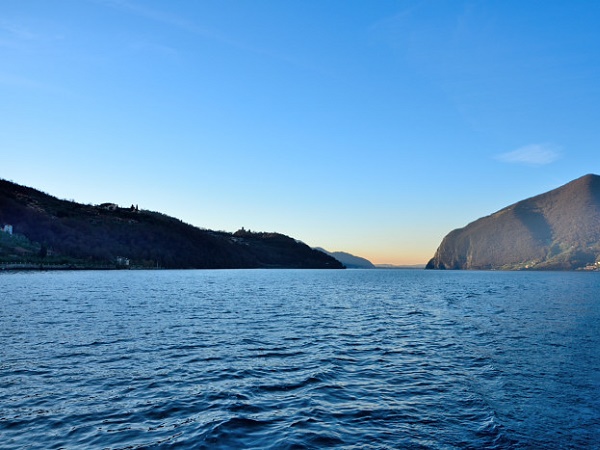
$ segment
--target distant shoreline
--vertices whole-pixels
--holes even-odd
[[[158,267],[138,267],[134,266],[124,267],[119,267],[112,265],[98,265],[76,264],[69,263],[61,264],[19,263],[0,263],[0,272],[9,271],[15,272],[20,271],[57,271],[80,270],[100,270],[104,271],[111,270],[161,270],[164,268]],[[365,269],[369,270],[425,270],[425,265],[394,266],[392,265],[376,265],[375,269]],[[187,269],[178,269],[182,271]],[[205,269],[197,269],[200,270],[207,270]]]
[[[55,264],[33,263],[0,263],[0,271],[36,271],[59,270],[123,270],[124,268],[117,267],[109,265],[97,265],[75,264]]]

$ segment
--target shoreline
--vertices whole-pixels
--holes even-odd
[[[129,268],[116,267],[112,265],[97,265],[75,264],[55,264],[33,263],[0,263],[0,271],[35,271],[58,270],[124,270]]]

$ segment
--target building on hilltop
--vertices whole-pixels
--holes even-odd
[[[2,229],[2,231],[11,235],[13,234],[13,226],[9,224],[5,224]]]
[[[111,211],[115,211],[118,209],[118,205],[113,203],[105,203],[98,205],[100,208]]]

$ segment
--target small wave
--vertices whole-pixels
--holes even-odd
[[[323,383],[325,379],[317,375],[311,375],[305,379],[297,382],[287,382],[276,384],[268,384],[260,385],[257,389],[267,392],[286,392],[298,390],[306,388],[312,385],[317,384]]]
[[[482,443],[481,445],[492,450],[498,449],[499,450],[509,448],[513,449],[520,448],[519,443],[517,440],[511,437],[505,432],[504,428],[498,421],[495,415],[491,415],[483,420],[480,426],[476,431],[476,438]]]
[[[196,441],[195,446],[209,446],[206,448],[249,448],[258,447],[260,442],[264,442],[264,436],[269,434],[268,429],[273,426],[275,422],[271,420],[259,420],[246,417],[232,417],[225,419],[219,420],[207,426],[208,430],[201,434]]]
[[[418,449],[595,448],[600,432],[598,405],[598,338],[597,277],[576,277],[569,284],[551,274],[527,275],[540,281],[523,290],[512,275],[401,271],[345,272],[330,278],[322,273],[287,271],[217,272],[165,272],[160,274],[128,273],[128,294],[116,294],[106,274],[86,274],[87,291],[79,289],[81,273],[63,274],[55,295],[46,295],[40,304],[35,292],[44,292],[49,276],[28,276],[28,282],[39,287],[23,289],[21,281],[3,277],[4,310],[0,318],[0,334],[5,344],[0,350],[0,434],[5,448],[221,448],[312,449],[334,447],[349,449],[411,448]],[[150,301],[145,288],[150,285],[157,293]],[[183,277],[192,284],[163,281]],[[195,282],[209,277],[211,284]],[[306,287],[299,279],[312,281]]]

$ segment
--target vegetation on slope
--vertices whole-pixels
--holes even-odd
[[[129,260],[131,265],[141,267],[186,268],[250,268],[273,267],[324,268],[343,268],[338,261],[290,238],[277,233],[256,233],[244,232],[240,235],[197,228],[172,217],[156,212],[140,210],[136,207],[122,208],[109,204],[94,206],[59,199],[31,188],[0,180],[0,224],[12,224],[15,234],[30,242],[29,246],[20,246],[25,250],[19,252],[15,238],[6,241],[0,248],[0,261],[13,258],[19,255],[28,260],[43,258],[58,258],[91,264],[111,264],[117,261]]]

